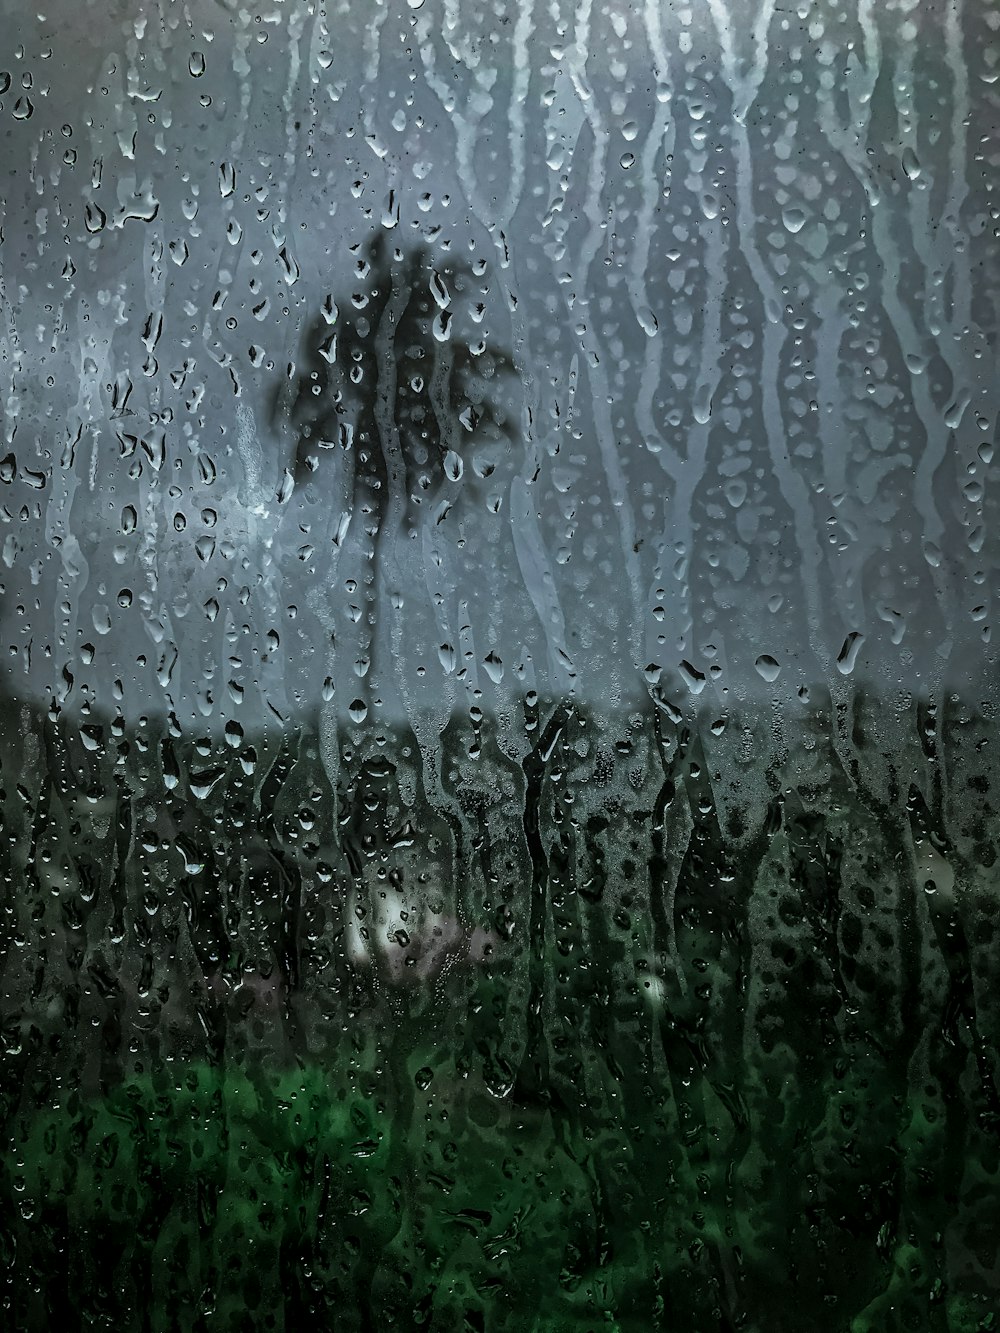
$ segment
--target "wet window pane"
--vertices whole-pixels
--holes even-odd
[[[41,8],[0,0],[0,810],[3,883],[0,919],[0,1323],[11,1330],[372,1330],[986,1332],[998,1319],[997,694],[991,587],[997,576],[999,11],[992,2],[648,0],[264,0],[58,0]]]

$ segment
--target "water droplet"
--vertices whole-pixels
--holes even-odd
[[[367,716],[368,710],[367,704],[358,697],[349,705],[348,712],[351,718],[355,723],[359,724],[363,722]]]
[[[205,800],[224,777],[226,773],[226,768],[222,766],[215,766],[198,772],[191,772],[189,783],[191,792],[198,800]]]
[[[204,75],[206,68],[206,59],[204,53],[200,51],[193,51],[189,58],[188,66],[190,75],[195,78],[199,78]]]
[[[904,358],[907,368],[911,374],[916,375],[922,374],[926,370],[928,363],[928,357],[914,353],[907,353]]]
[[[966,409],[970,400],[969,393],[963,393],[947,407],[944,416],[945,425],[951,430],[958,430]]]
[[[806,215],[803,209],[799,207],[790,206],[782,209],[782,218],[783,224],[788,231],[793,234],[797,234],[805,226]]]
[[[711,417],[712,411],[712,392],[711,385],[698,385],[695,392],[693,402],[693,413],[695,421],[701,425],[707,424]]]
[[[653,312],[649,307],[644,305],[639,308],[637,312],[637,320],[644,333],[649,337],[657,336],[658,330],[658,322]]]
[[[701,693],[706,683],[706,676],[685,659],[679,663],[678,670],[691,693],[697,695]]]
[[[922,170],[921,165],[912,147],[906,146],[903,151],[902,156],[902,166],[907,178],[911,181],[915,181],[922,175]]]
[[[854,668],[859,650],[865,638],[863,633],[856,631],[851,631],[845,639],[837,658],[837,667],[840,673],[846,676],[851,674]]]
[[[106,224],[106,213],[96,203],[88,202],[85,206],[85,224],[88,232],[95,234],[100,232]]]
[[[431,293],[438,307],[443,310],[451,304],[451,296],[447,286],[443,279],[436,270],[431,272],[429,283]]]
[[[177,850],[181,853],[184,864],[185,873],[189,875],[200,874],[205,868],[205,861],[195,850],[187,846],[181,839],[176,839]]]
[[[280,262],[282,266],[283,276],[284,280],[288,286],[293,286],[298,280],[300,276],[300,270],[298,265],[294,258],[289,254],[286,247],[282,247],[278,256]]]
[[[276,495],[276,500],[278,504],[284,504],[289,500],[294,490],[295,484],[294,477],[291,471],[285,468]]]
[[[777,678],[782,668],[775,658],[767,654],[762,654],[756,659],[755,666],[758,673],[766,683],[773,683]]]

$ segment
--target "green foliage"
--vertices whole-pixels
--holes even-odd
[[[983,777],[980,722],[966,718],[933,763],[918,745],[873,760],[861,703],[845,759],[818,713],[800,750],[773,754],[760,782],[739,795],[719,775],[735,764],[734,735],[766,735],[761,719],[733,718],[724,730],[665,723],[662,710],[607,722],[574,705],[525,700],[525,733],[516,750],[485,724],[474,758],[465,718],[445,729],[438,803],[428,799],[412,737],[344,754],[336,816],[309,736],[256,737],[257,768],[202,799],[184,785],[192,760],[181,741],[161,801],[150,775],[115,789],[105,757],[54,734],[51,750],[94,765],[93,788],[108,794],[95,814],[43,779],[8,795],[11,979],[23,1008],[4,1028],[0,1314],[11,1328],[153,1330],[619,1330],[623,1333],[896,1333],[986,1333],[995,1310],[1000,1107],[996,1087],[998,966],[991,808],[948,794]],[[345,947],[346,921],[368,930],[366,958]]]
[[[45,1318],[78,1328],[81,1309],[109,1312],[93,1326],[160,1330],[217,1328],[364,1328],[619,1329],[800,1328],[786,1285],[793,1279],[810,1310],[809,1328],[867,1333],[876,1329],[967,1330],[988,1328],[983,1283],[946,1280],[939,1237],[920,1231],[925,1190],[903,1183],[940,1149],[926,1111],[892,1096],[892,1079],[865,1060],[812,1075],[781,1056],[744,1088],[746,1133],[704,1078],[640,1104],[634,1082],[622,1088],[621,1121],[591,1122],[560,1100],[521,1105],[422,1064],[436,1053],[429,1046],[406,1061],[423,1112],[391,1134],[381,1087],[351,1096],[318,1067],[268,1075],[202,1065],[134,1077],[95,1100],[72,1094],[63,1105],[20,1119],[4,1162],[7,1267],[21,1279],[16,1327],[43,1327]],[[24,1300],[32,1270],[58,1280],[34,1302]]]
[[[365,1243],[376,1243],[388,1224],[382,1209],[372,1210],[373,1191],[386,1198],[386,1171],[390,1150],[388,1123],[362,1097],[331,1097],[319,1071],[254,1075],[200,1065],[131,1078],[100,1099],[85,1101],[76,1094],[30,1120],[5,1163],[20,1217],[19,1246],[46,1248],[54,1231],[75,1247],[94,1247],[94,1254],[77,1256],[76,1282],[100,1288],[107,1266],[96,1249],[107,1246],[123,1256],[114,1274],[148,1266],[150,1282],[159,1292],[156,1328],[172,1327],[167,1312],[179,1299],[188,1309],[212,1307],[218,1326],[243,1327],[247,1289],[273,1270],[284,1248],[319,1242],[330,1223],[352,1226]]]

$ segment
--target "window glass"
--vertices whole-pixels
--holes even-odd
[[[0,815],[3,831],[0,1299],[5,1327],[150,1329],[794,1330],[987,1330],[996,1316],[998,1071],[994,584],[997,574],[999,11],[991,1],[487,0],[78,0],[0,1]]]

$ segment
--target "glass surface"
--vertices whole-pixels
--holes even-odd
[[[1000,1326],[997,654],[990,635],[998,556],[1000,12],[993,0],[690,0],[349,0],[0,1],[0,857],[0,1327],[33,1329],[704,1333],[982,1333]]]

